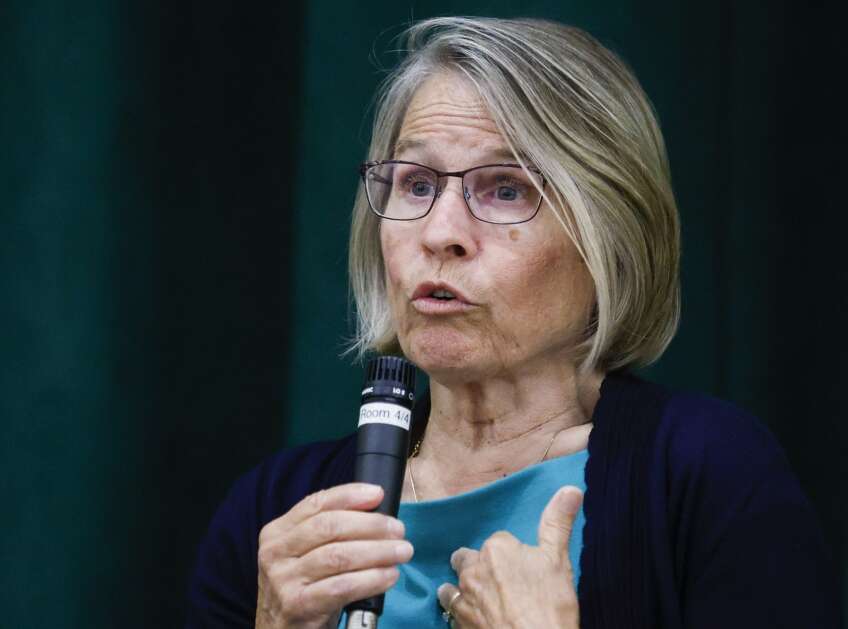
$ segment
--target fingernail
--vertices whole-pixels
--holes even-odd
[[[564,505],[566,512],[570,515],[576,514],[579,510],[583,499],[578,499],[577,495],[568,495],[570,494],[574,494],[578,493],[567,489],[561,489],[559,499]]]
[[[372,484],[362,484],[358,490],[363,499],[370,499],[378,496],[383,489],[378,485]]]
[[[414,551],[412,544],[406,541],[403,541],[395,546],[395,553],[396,557],[399,562],[405,562],[409,560],[412,556]]]
[[[403,537],[405,533],[405,527],[402,521],[398,519],[394,518],[390,518],[388,524],[389,533],[395,536]]]

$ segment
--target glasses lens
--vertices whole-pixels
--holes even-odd
[[[519,166],[488,166],[468,172],[465,177],[465,183],[469,197],[468,202],[473,214],[481,220],[494,223],[516,223],[528,220],[534,216],[540,206],[542,181],[541,176],[531,171],[526,171]]]
[[[365,179],[367,195],[372,207],[376,213],[387,218],[406,220],[419,218],[428,212],[436,192],[438,182],[436,173],[420,165],[399,163],[388,163],[371,166],[366,172]]]

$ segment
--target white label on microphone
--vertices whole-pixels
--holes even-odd
[[[373,402],[360,406],[359,422],[358,426],[371,423],[381,423],[396,426],[408,430],[410,426],[411,411],[399,405],[382,402]]]

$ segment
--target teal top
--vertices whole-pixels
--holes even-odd
[[[496,531],[507,530],[525,544],[536,545],[539,520],[546,505],[558,489],[566,485],[573,485],[585,492],[584,471],[589,451],[585,449],[530,466],[514,474],[468,492],[441,499],[416,503],[406,502],[400,504],[398,516],[406,525],[406,537],[414,546],[414,556],[409,563],[401,565],[399,581],[386,593],[384,611],[379,622],[380,629],[411,628],[446,628],[437,596],[437,587],[446,582],[457,584],[458,579],[450,565],[450,555],[462,546],[479,550],[486,539]],[[582,535],[585,519],[582,506],[576,519],[569,543],[569,556],[572,564],[575,590],[580,576],[579,560],[582,547]],[[339,626],[345,627],[346,618],[343,612]]]

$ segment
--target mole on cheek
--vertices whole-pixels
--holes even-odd
[[[509,232],[509,238],[513,241],[517,241],[519,238],[519,230],[515,229],[511,229]]]

